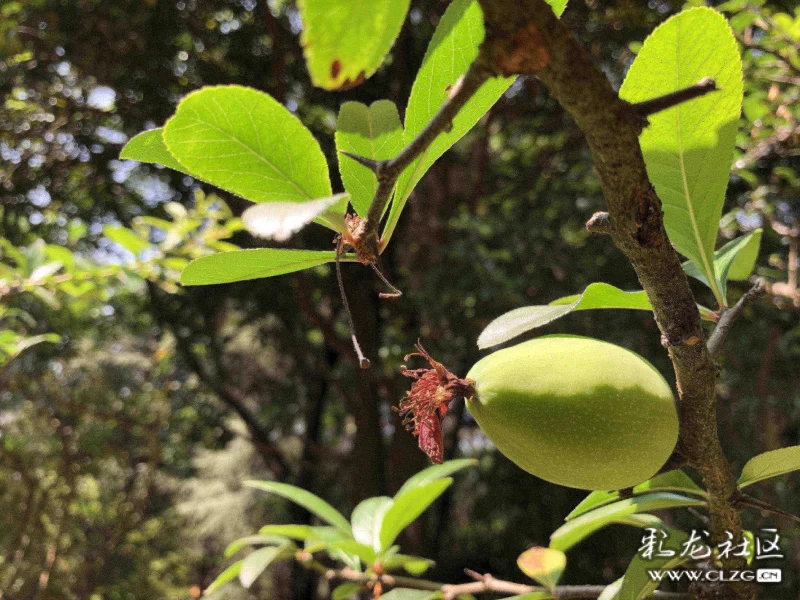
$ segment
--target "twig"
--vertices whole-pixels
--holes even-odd
[[[712,357],[716,357],[720,351],[735,322],[739,317],[746,306],[764,292],[764,287],[762,283],[758,282],[743,295],[733,307],[723,310],[718,322],[707,343],[708,350]]]
[[[352,344],[357,356],[359,362],[359,366],[363,369],[369,368],[371,364],[369,360],[364,355],[361,349],[356,336],[354,323],[346,294],[341,272],[340,262],[340,258],[342,250],[342,244],[341,239],[337,244],[335,259],[335,265],[339,289],[349,327]]]
[[[688,101],[702,96],[714,91],[718,91],[715,80],[711,78],[705,78],[695,84],[680,90],[652,99],[634,104],[633,106],[639,114],[645,117],[678,105]]]
[[[366,218],[365,235],[366,241],[378,254],[378,227],[397,180],[404,169],[422,155],[440,134],[449,130],[452,126],[452,121],[461,109],[477,91],[493,74],[478,57],[470,66],[462,78],[455,84],[449,98],[420,133],[416,137],[399,155],[394,158],[382,161],[378,161],[344,152],[342,154],[369,168],[376,174],[379,184]]]
[[[800,517],[786,511],[784,511],[766,502],[740,492],[735,499],[736,503],[741,506],[747,506],[762,511],[787,518],[796,522],[800,522]]]

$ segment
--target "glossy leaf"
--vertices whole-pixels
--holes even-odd
[[[156,128],[141,133],[135,136],[125,145],[120,153],[120,159],[133,160],[140,162],[156,164],[161,165],[186,174],[189,174],[185,167],[178,162],[170,153],[167,149],[162,137],[163,133],[163,128]]]
[[[739,487],[743,488],[759,481],[800,470],[800,446],[791,446],[761,454],[751,459],[745,464],[738,482]]]
[[[475,459],[456,459],[440,464],[428,467],[409,478],[397,492],[397,496],[401,495],[405,492],[442,478],[447,477],[465,468],[477,465],[478,461]]]
[[[151,244],[137,235],[133,231],[121,226],[106,225],[103,229],[104,236],[119,246],[137,256],[143,251],[151,248]]]
[[[682,470],[673,470],[659,475],[634,487],[633,494],[639,494],[654,491],[667,491],[687,493],[705,497],[705,492],[687,475]],[[619,498],[619,491],[593,491],[566,516],[567,521],[615,500]]]
[[[441,593],[430,591],[405,588],[395,588],[381,596],[381,600],[433,600],[441,597]]]
[[[295,233],[316,219],[324,221],[329,228],[334,229],[338,228],[343,233],[345,229],[343,216],[346,209],[349,196],[345,194],[338,194],[329,197],[301,202],[269,202],[255,205],[248,208],[244,211],[241,217],[244,226],[253,236],[278,241],[286,241]]]
[[[380,532],[385,514],[393,504],[393,499],[388,497],[374,497],[362,501],[353,511],[351,518],[351,523],[353,534],[355,540],[376,550],[381,550],[380,539]]]
[[[337,121],[335,138],[337,150],[376,160],[383,160],[393,158],[403,150],[403,130],[395,103],[388,100],[378,100],[368,107],[364,104],[357,102],[346,102],[341,106]],[[345,189],[350,193],[352,206],[361,217],[366,216],[378,185],[377,178],[373,171],[339,152],[338,156],[340,172]]]
[[[352,532],[350,524],[344,516],[323,499],[301,488],[287,484],[271,481],[250,481],[243,482],[246,486],[278,495],[287,499],[301,506],[310,512],[349,536]]]
[[[570,548],[596,531],[630,515],[669,508],[704,505],[705,501],[687,496],[664,492],[646,494],[627,499],[619,500],[591,511],[568,521],[551,535],[550,547],[566,552]]]
[[[224,570],[208,587],[205,591],[206,594],[210,594],[218,589],[222,586],[234,580],[239,574],[241,570],[243,561],[241,560],[234,563]]]
[[[335,251],[294,250],[263,248],[225,252],[202,257],[191,262],[181,273],[181,282],[184,286],[219,284],[270,277],[307,269],[327,263],[335,261]]]
[[[255,202],[281,201],[296,202],[332,196],[327,164],[318,143],[298,118],[270,96],[256,90],[240,86],[217,86],[203,88],[186,96],[179,104],[175,114],[165,125],[163,135],[165,144],[170,153],[194,175],[225,190]]]
[[[622,99],[639,102],[693,85],[705,77],[713,77],[721,91],[714,92],[651,116],[640,140],[649,176],[663,203],[665,224],[670,239],[678,251],[694,262],[710,283],[717,299],[723,301],[713,265],[714,248],[732,161],[737,125],[742,103],[742,67],[737,45],[726,19],[716,11],[703,7],[688,9],[669,19],[653,31],[646,40],[630,69],[620,92]]]
[[[380,534],[380,545],[382,549],[388,549],[396,539],[398,535],[436,500],[453,482],[452,478],[445,478],[435,480],[411,489],[395,496],[393,503],[384,516]]]
[[[517,562],[518,567],[529,577],[535,580],[548,589],[553,590],[557,584],[566,566],[567,561],[566,556],[562,551],[551,548],[537,547],[533,547],[526,551],[518,557]]]
[[[291,556],[291,545],[283,546],[268,546],[254,551],[243,560],[239,574],[239,580],[243,587],[249,588],[268,566],[277,560]]]
[[[440,20],[428,47],[421,67],[414,82],[405,114],[405,143],[409,144],[429,122],[446,100],[452,88],[467,69],[476,56],[484,35],[482,12],[476,0],[456,0],[450,4]],[[428,169],[440,156],[469,131],[482,116],[489,110],[512,83],[515,78],[493,78],[484,84],[455,117],[450,131],[439,135],[426,151],[403,172],[398,181],[394,198],[382,237],[385,243],[390,239],[401,212],[411,192]]]
[[[662,543],[662,550],[674,553],[673,557],[664,557],[654,556],[648,559],[644,558],[637,553],[629,565],[622,579],[622,583],[616,595],[614,596],[615,600],[642,600],[648,597],[657,589],[660,582],[650,580],[649,571],[668,571],[692,559],[689,555],[681,556],[683,544],[688,540],[688,536],[683,532],[678,530],[666,530],[667,536]]]
[[[410,4],[410,0],[349,0],[345,2],[338,0],[299,0],[299,7],[304,27],[302,41],[307,67],[314,85],[331,90],[353,87],[371,76],[380,66],[400,31]]]

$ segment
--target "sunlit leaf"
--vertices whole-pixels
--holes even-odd
[[[533,547],[526,551],[518,557],[517,562],[518,567],[527,575],[552,591],[557,584],[566,566],[567,561],[566,556],[562,551],[551,548],[537,547]]]
[[[384,516],[393,503],[393,499],[388,497],[374,497],[362,501],[353,511],[351,517],[351,523],[354,540],[380,551],[380,532]]]
[[[396,157],[403,148],[403,130],[395,103],[388,100],[378,100],[368,107],[364,104],[357,102],[346,102],[341,107],[338,115],[335,135],[337,150],[376,160],[383,160]],[[366,216],[378,185],[377,178],[373,171],[339,152],[338,156],[340,172],[345,189],[350,193],[352,206],[361,217]]]
[[[106,225],[103,229],[104,236],[119,246],[137,256],[143,251],[151,248],[151,244],[137,235],[133,231],[121,226]]]
[[[792,446],[763,453],[751,459],[745,464],[738,482],[739,487],[743,488],[759,481],[800,470],[800,446]]]
[[[351,539],[346,539],[327,543],[327,548],[335,550],[339,550],[349,555],[357,557],[366,565],[372,565],[375,561],[377,557],[377,551],[370,546]]]
[[[210,594],[224,585],[234,580],[239,574],[241,570],[243,561],[240,560],[234,563],[224,570],[208,587],[205,591],[206,594]]]
[[[477,459],[458,459],[439,464],[428,467],[409,478],[406,481],[397,492],[397,496],[401,495],[405,492],[428,483],[451,475],[461,470],[478,464]]]
[[[668,571],[691,560],[691,555],[682,556],[682,546],[688,539],[687,533],[677,530],[666,530],[667,537],[661,541],[661,550],[665,553],[675,553],[672,557],[655,555],[650,558],[644,558],[639,554],[635,555],[628,567],[622,579],[622,584],[615,596],[615,600],[642,600],[652,594],[658,587],[660,581],[652,581],[649,573],[655,571]]]
[[[344,516],[323,499],[301,488],[287,484],[271,481],[250,481],[243,482],[246,486],[278,495],[287,499],[301,506],[324,521],[335,527],[349,536],[352,532],[350,524]]]
[[[399,534],[411,523],[419,517],[453,482],[452,478],[444,478],[432,481],[410,489],[395,496],[393,503],[384,516],[380,534],[380,545],[382,549],[388,549],[394,542]]]
[[[714,92],[651,116],[640,140],[649,176],[663,203],[665,224],[670,239],[678,251],[694,262],[710,283],[717,299],[722,303],[723,299],[713,267],[714,248],[733,156],[737,126],[742,104],[742,66],[736,41],[726,19],[719,13],[704,6],[687,10],[669,19],[651,33],[631,66],[620,92],[622,98],[631,102],[639,102],[693,85],[705,77],[713,77],[721,91]]]
[[[162,137],[163,132],[163,128],[156,128],[141,133],[132,138],[123,148],[120,154],[120,159],[134,160],[140,162],[158,164],[186,174],[189,174],[185,167],[178,162],[168,151]]]
[[[667,492],[659,492],[646,494],[627,499],[619,500],[591,511],[568,521],[551,535],[550,547],[566,552],[570,548],[601,528],[616,522],[630,515],[669,508],[704,505],[705,501],[700,499]]]
[[[302,43],[307,65],[313,84],[329,90],[352,87],[367,79],[379,68],[399,33],[409,7],[410,0],[299,0],[299,7],[303,24]]]
[[[348,199],[348,194],[339,194],[330,197],[300,202],[269,202],[255,205],[248,208],[243,212],[241,218],[245,228],[253,235],[261,238],[279,241],[286,241],[296,232],[316,219],[323,219],[330,228],[338,227],[344,233],[344,214]]]
[[[259,546],[266,545],[281,546],[289,542],[288,538],[277,535],[252,535],[240,538],[229,544],[223,553],[224,557],[229,558],[234,555],[247,546]]]
[[[243,587],[249,588],[264,571],[271,564],[275,561],[292,556],[292,551],[293,545],[288,544],[283,546],[268,546],[254,551],[243,560],[239,574],[239,580]]]

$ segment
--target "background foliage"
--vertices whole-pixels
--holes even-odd
[[[171,116],[180,97],[203,85],[238,83],[267,91],[310,127],[330,164],[335,165],[333,127],[341,103],[389,98],[404,107],[428,41],[446,2],[414,2],[388,61],[366,84],[334,94],[311,86],[300,43],[300,16],[293,2],[239,0],[118,2],[30,0],[0,6],[0,158],[0,253],[0,501],[0,597],[30,599],[196,598],[222,569],[224,546],[267,522],[310,522],[310,515],[295,505],[242,488],[244,478],[277,479],[314,491],[347,514],[364,498],[393,494],[426,460],[389,410],[406,388],[397,368],[419,334],[432,353],[461,375],[481,356],[474,342],[491,318],[524,304],[542,305],[599,281],[636,290],[634,275],[606,239],[588,236],[583,223],[603,205],[584,142],[574,125],[533,79],[519,79],[463,141],[436,163],[418,184],[384,258],[384,270],[405,295],[388,305],[376,297],[382,286],[366,269],[343,267],[363,347],[374,367],[362,372],[355,363],[331,268],[327,266],[279,278],[201,289],[181,289],[176,278],[188,260],[220,249],[258,246],[235,219],[247,205],[234,196],[217,196],[182,174],[117,158],[128,137]],[[720,385],[722,436],[737,470],[756,453],[800,443],[797,259],[800,214],[797,146],[800,21],[790,2],[731,1],[721,4],[737,33],[745,70],[744,109],[724,211],[724,240],[764,227],[759,273],[770,281],[768,296],[752,308],[727,345]],[[583,494],[528,477],[491,448],[460,406],[445,423],[446,456],[480,458],[402,538],[403,550],[435,559],[431,579],[462,581],[464,566],[515,580],[517,555],[533,544],[543,545]],[[683,3],[573,2],[563,19],[619,86],[644,37]],[[606,311],[599,320],[588,311],[569,315],[546,329],[594,336],[633,348],[670,375],[654,322],[645,311]],[[564,582],[608,583],[620,576],[637,545],[639,532],[619,527],[572,550]],[[227,598],[306,598],[310,577],[283,564],[247,591],[231,586],[220,591]],[[792,512],[799,492],[797,477],[760,483],[749,492]],[[777,523],[787,535],[786,583],[774,593],[797,597],[800,544],[789,523]],[[304,230],[286,246],[328,248],[332,232],[316,227]],[[776,520],[750,512],[748,526],[756,529]],[[697,283],[698,298],[711,307],[712,293]],[[757,435],[740,423],[759,423]]]

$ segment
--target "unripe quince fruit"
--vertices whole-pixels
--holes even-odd
[[[670,456],[678,437],[678,416],[671,388],[657,370],[638,354],[613,344],[577,336],[545,336],[493,353],[476,363],[466,377],[474,383],[475,394],[467,400],[467,407],[483,431],[502,453],[524,470],[547,481],[570,487],[591,490],[614,490],[634,486],[652,477]]]

